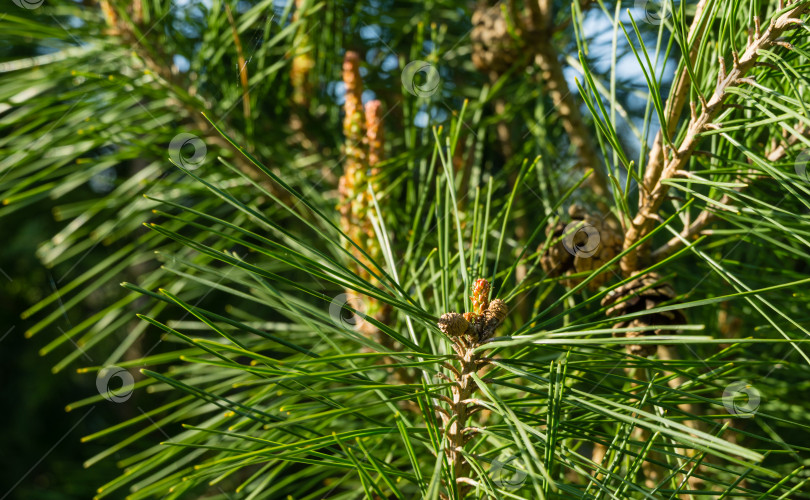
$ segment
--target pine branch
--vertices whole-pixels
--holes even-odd
[[[643,184],[640,188],[648,192],[658,183],[664,164],[664,156],[665,152],[664,139],[669,143],[674,135],[692,83],[689,74],[688,69],[685,65],[677,79],[671,98],[667,100],[665,112],[667,126],[666,137],[662,129],[657,133],[652,147],[650,151],[647,165],[645,171]],[[697,3],[693,22],[688,33],[687,38],[691,47],[688,55],[691,66],[695,65],[702,38],[709,22],[701,23],[701,18],[706,5],[706,0],[702,0]],[[639,210],[642,205],[643,198],[639,198]]]
[[[686,241],[690,240],[697,236],[708,224],[716,219],[718,214],[717,212],[707,207],[681,232],[679,236],[675,236],[666,243],[652,252],[652,258],[656,261],[667,258],[684,245]],[[787,144],[780,144],[766,155],[766,160],[771,163],[777,162],[784,158],[790,146],[794,145],[799,140],[797,136],[793,135],[788,139]],[[796,128],[796,133],[805,137],[810,136],[810,130],[802,124]],[[733,201],[729,194],[724,194],[718,202],[718,205],[728,205]],[[744,188],[741,187],[734,190],[740,193]]]
[[[107,0],[101,0],[99,4],[109,28],[111,35],[119,36],[144,62],[149,71],[172,87],[183,87],[176,67],[166,55],[156,53],[150,48],[155,45],[146,43],[149,33],[139,36],[132,30],[132,24],[120,18]],[[200,112],[196,104],[176,98],[171,101],[184,110],[191,126],[200,131],[203,136],[203,142],[208,145],[215,145],[221,149],[231,151],[234,155],[234,163],[243,172],[269,192],[285,200],[289,199],[285,190],[280,190],[258,169],[251,163],[228,141],[223,138]],[[240,78],[244,89],[243,106],[248,121],[250,110],[247,82],[247,69],[243,56],[240,56]],[[203,100],[194,87],[189,87],[188,95],[200,99],[206,109],[211,109],[211,105]],[[133,4],[133,15],[132,22],[137,24],[140,2]],[[234,26],[233,35],[237,44],[237,51],[241,52],[238,34]]]
[[[532,59],[540,70],[540,80],[551,100],[557,115],[579,160],[577,166],[583,170],[593,169],[595,174],[586,180],[586,186],[592,190],[598,200],[607,200],[610,195],[607,178],[600,166],[602,162],[601,157],[593,140],[593,133],[586,125],[564,76],[559,54],[553,43],[553,35],[559,30],[559,26],[553,26],[554,14],[553,5],[550,0],[531,0],[520,13],[514,2],[507,3],[506,8],[480,6],[473,16],[473,37],[478,43],[474,44],[473,63],[482,71],[488,74],[493,82],[516,65],[525,65]],[[505,156],[511,157],[512,148],[508,123],[501,121],[495,128]],[[496,113],[501,114],[505,109],[505,101],[500,99],[495,102]],[[583,0],[586,6],[589,0]],[[504,11],[508,19],[504,19]]]
[[[586,180],[587,187],[591,189],[598,200],[607,200],[610,196],[607,177],[601,167],[602,161],[593,140],[593,132],[586,127],[581,114],[565,79],[559,55],[552,42],[553,29],[551,23],[554,14],[552,1],[548,0],[539,0],[539,10],[531,10],[535,26],[541,26],[537,36],[532,38],[535,52],[535,63],[539,66],[546,91],[551,98],[558,115],[573,147],[579,157],[579,167],[583,170],[592,169],[594,174]]]
[[[496,299],[489,302],[490,283],[482,278],[474,282],[472,299],[473,311],[462,314],[448,313],[442,315],[439,321],[439,327],[453,343],[457,356],[458,367],[453,370],[455,382],[451,387],[452,399],[443,398],[448,407],[450,427],[446,429],[444,435],[447,442],[445,452],[459,489],[460,497],[464,498],[470,487],[467,477],[470,473],[471,468],[463,453],[465,445],[474,435],[481,431],[479,427],[468,425],[468,418],[481,409],[481,402],[472,396],[478,388],[472,376],[487,367],[489,359],[475,349],[485,343],[494,336],[495,329],[501,324],[509,309],[502,300]],[[447,484],[449,490],[453,489]]]
[[[779,39],[784,32],[800,21],[798,17],[807,11],[808,5],[804,3],[789,10],[777,18],[772,20],[767,30],[763,33],[756,32],[749,42],[743,55],[732,54],[733,66],[726,76],[719,80],[714,92],[708,101],[701,99],[701,113],[694,113],[687,125],[686,137],[680,145],[668,156],[665,146],[650,152],[650,160],[645,175],[644,185],[640,191],[640,203],[638,212],[629,226],[624,245],[625,250],[630,249],[642,238],[651,233],[657,219],[657,213],[664,202],[669,188],[661,181],[679,176],[679,171],[684,170],[692,154],[700,141],[700,134],[710,129],[713,125],[712,121],[725,107],[723,102],[730,88],[744,84],[747,73],[752,69],[757,61],[760,50],[776,45],[784,45]],[[622,271],[627,275],[633,274],[648,257],[648,245],[639,245],[628,252],[621,261]],[[675,93],[674,103],[667,120],[670,127],[677,121],[677,109],[682,106],[681,100],[685,98],[686,90],[679,85]],[[699,11],[694,22],[699,24]],[[667,139],[672,135],[668,132]]]

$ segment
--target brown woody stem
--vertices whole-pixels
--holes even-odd
[[[699,234],[704,228],[708,224],[717,217],[717,213],[706,208],[695,219],[692,223],[683,230],[680,235],[672,238],[664,245],[652,252],[652,258],[656,261],[667,257],[673,253],[685,243]],[[787,149],[798,141],[798,136],[807,136],[810,130],[802,124],[796,128],[794,133],[787,142],[787,144],[781,144],[774,148],[771,152],[766,155],[766,159],[770,162],[776,162],[784,158],[787,153]],[[720,199],[718,203],[721,205],[728,205],[732,200],[728,194],[724,194]],[[741,191],[744,188],[738,188],[737,191]]]
[[[539,12],[532,9],[532,16],[539,16],[534,22],[542,35],[538,36],[533,48],[535,52],[535,61],[540,69],[546,91],[551,98],[555,108],[572,146],[579,156],[579,166],[584,170],[593,169],[594,174],[585,182],[599,200],[608,200],[610,195],[607,178],[600,166],[603,163],[592,138],[594,134],[586,127],[578,106],[569,88],[564,76],[558,53],[551,40],[553,12],[552,0],[539,0]]]
[[[158,82],[170,87],[175,95],[187,95],[200,100],[200,105],[206,109],[211,109],[211,104],[198,95],[196,88],[180,78],[181,74],[168,56],[162,53],[158,44],[150,44],[147,35],[137,36],[128,22],[119,18],[109,1],[99,0],[99,6],[105,18],[110,35],[120,36],[136,53]],[[220,148],[234,152],[234,164],[246,175],[264,189],[280,198],[284,203],[290,199],[286,191],[277,189],[267,176],[257,168],[234,146],[220,135],[199,111],[199,106],[186,100],[174,99],[173,103],[180,107],[186,114],[191,125],[202,133],[204,144],[215,145]],[[141,15],[141,2],[132,2],[132,23],[139,24]],[[242,79],[247,77],[246,68],[244,68]],[[246,103],[249,98],[245,92],[244,98]],[[245,111],[249,113],[249,102]],[[182,90],[173,90],[188,88],[187,92]]]
[[[478,362],[478,355],[473,352],[475,345],[469,345],[464,349],[459,357],[460,372],[456,377],[456,384],[451,386],[452,398],[449,403],[451,415],[455,417],[447,430],[446,437],[447,441],[446,455],[456,478],[466,478],[470,472],[470,466],[462,452],[464,446],[470,437],[470,432],[477,427],[467,427],[468,419],[473,409],[472,405],[475,400],[471,397],[477,388],[477,384],[471,376],[484,366]],[[468,483],[462,481],[457,484],[462,499],[467,490],[471,487]]]
[[[710,128],[713,120],[724,108],[724,102],[728,89],[745,83],[745,75],[754,67],[761,49],[777,44],[779,38],[788,28],[793,27],[795,18],[807,10],[808,5],[804,4],[791,9],[772,21],[766,30],[758,36],[752,37],[743,54],[732,54],[733,65],[724,79],[720,80],[709,100],[701,99],[700,112],[695,114],[688,123],[686,137],[679,146],[666,146],[673,134],[690,86],[689,78],[682,73],[672,98],[672,105],[668,103],[666,112],[667,130],[659,131],[649,158],[643,184],[640,188],[639,209],[628,229],[624,244],[626,251],[651,232],[655,225],[658,211],[667,198],[668,186],[660,181],[676,177],[678,171],[685,170],[691,156],[700,141],[700,134]],[[628,252],[621,261],[621,267],[625,275],[632,275],[649,256],[649,245],[639,245]],[[705,2],[700,1],[690,32],[690,40],[693,35],[699,39],[701,13]],[[692,42],[690,58],[693,62],[697,56],[695,49],[700,43]]]

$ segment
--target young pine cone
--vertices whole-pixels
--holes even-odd
[[[610,292],[602,301],[602,306],[610,306],[606,313],[609,318],[643,311],[655,308],[675,298],[675,290],[667,283],[659,283],[661,277],[654,272],[634,280]],[[672,310],[645,315],[616,323],[613,328],[624,328],[645,327],[653,325],[666,325],[681,324],[686,321],[684,316],[679,310]],[[658,347],[654,344],[629,344],[625,346],[628,353],[639,356],[647,357],[656,353]],[[614,337],[625,337],[629,339],[650,335],[650,330],[644,331],[614,332]],[[657,329],[652,331],[652,335],[659,335],[664,331]]]
[[[549,226],[546,231],[547,239],[551,240],[550,246],[540,258],[541,265],[549,277],[555,277],[597,270],[621,252],[623,243],[623,236],[610,222],[590,215],[577,205],[572,205],[568,211],[572,221],[567,224],[560,222]],[[602,272],[587,283],[590,290],[596,290],[609,279],[610,274]],[[562,279],[562,285],[571,288],[582,282],[584,278]]]
[[[481,278],[475,281],[472,287],[472,294],[470,297],[473,308],[473,312],[477,315],[482,315],[488,306],[489,295],[491,287],[489,282],[485,279]]]
[[[470,327],[470,323],[466,320],[462,314],[451,312],[442,315],[438,322],[439,329],[448,336],[452,338],[458,337],[464,334]]]
[[[490,303],[488,308],[484,313],[485,322],[482,330],[481,341],[491,338],[494,334],[495,330],[502,322],[508,312],[508,307],[502,299],[495,299]]]

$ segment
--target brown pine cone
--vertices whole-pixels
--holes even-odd
[[[458,337],[466,333],[470,327],[470,323],[466,320],[462,314],[451,312],[442,315],[438,321],[438,325],[441,331],[452,338]]]
[[[589,222],[597,229],[600,237],[599,246],[593,254],[587,257],[579,253],[574,259],[574,272],[595,271],[612,259],[622,251],[624,238],[620,231],[612,227],[605,221],[601,221],[595,218],[590,218]],[[588,287],[592,290],[596,290],[606,282],[610,277],[612,273],[608,272],[602,272],[589,282]],[[567,286],[571,287],[576,286],[582,279],[567,280],[574,283]]]
[[[558,277],[563,275],[573,269],[574,255],[568,252],[562,243],[563,234],[566,225],[563,221],[556,224],[550,224],[546,229],[546,240],[553,240],[546,252],[542,254],[540,261],[542,268],[549,277]],[[542,251],[543,245],[541,244],[537,251]]]
[[[674,290],[670,284],[660,282],[660,276],[655,273],[650,273],[613,290],[602,300],[602,306],[609,306],[606,312],[607,317],[614,317],[644,311],[658,307],[664,303],[673,300],[676,295]],[[672,310],[645,315],[616,323],[613,328],[626,328],[645,327],[653,325],[666,325],[681,324],[686,321],[684,315],[678,310]],[[627,352],[634,355],[647,357],[657,352],[657,346],[653,344],[626,344]],[[613,332],[614,338],[624,337],[631,338],[649,335],[661,335],[664,330],[657,329],[650,331]]]
[[[569,209],[570,223],[559,222],[548,227],[546,231],[547,239],[553,240],[551,245],[540,259],[541,265],[549,277],[554,277],[596,270],[622,252],[623,236],[612,220],[598,218],[590,215],[578,205],[572,205]],[[610,273],[603,272],[596,276],[587,286],[592,290],[596,290],[609,279]],[[570,288],[582,282],[584,278],[573,278],[561,281],[563,285]],[[538,249],[542,250],[543,244]]]
[[[507,314],[509,309],[503,300],[499,299],[495,299],[490,303],[486,312],[487,316],[493,318],[501,323]]]
[[[489,6],[479,4],[472,16],[473,27],[471,37],[473,47],[472,60],[477,69],[483,72],[491,72],[499,75],[505,73],[522,55],[521,44],[508,32],[506,20],[503,16],[499,5]],[[516,24],[520,21],[514,20]]]
[[[503,300],[499,299],[495,299],[489,304],[488,308],[484,313],[484,322],[481,335],[480,340],[486,340],[494,336],[495,330],[503,321],[507,314],[509,309]]]

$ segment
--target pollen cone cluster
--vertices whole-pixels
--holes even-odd
[[[602,306],[610,306],[606,313],[608,317],[616,317],[649,310],[660,306],[666,302],[672,301],[676,296],[674,289],[667,283],[661,283],[661,277],[653,272],[634,280],[610,292],[602,301]],[[614,329],[627,328],[642,328],[656,325],[660,326],[682,324],[686,321],[679,309],[653,313],[621,321],[614,325]],[[657,344],[626,344],[627,352],[634,355],[647,357],[657,353]],[[650,335],[659,335],[665,331],[660,329],[653,330],[620,332],[614,332],[614,337],[625,337],[629,340]]]
[[[347,52],[343,66],[343,79],[346,90],[344,109],[345,115],[343,124],[344,134],[344,172],[339,181],[339,185],[341,225],[344,232],[364,250],[375,262],[382,253],[369,215],[374,209],[372,196],[368,191],[369,184],[378,194],[379,188],[374,179],[379,172],[377,165],[382,159],[383,152],[382,107],[380,101],[370,101],[364,109],[361,98],[363,92],[359,56],[353,52]],[[369,261],[354,248],[355,256],[368,266]],[[364,279],[370,278],[366,270],[358,270]]]
[[[369,256],[371,260],[355,247],[346,241],[346,246],[358,260],[370,269],[374,269],[370,261],[380,262],[382,252],[370,216],[376,216],[372,197],[368,190],[370,184],[378,195],[380,187],[376,178],[379,172],[378,164],[383,160],[384,140],[382,122],[382,106],[380,101],[372,100],[363,107],[362,100],[363,85],[360,73],[360,58],[357,53],[348,51],[344,59],[342,75],[346,91],[344,108],[345,114],[343,125],[344,139],[343,154],[345,158],[343,174],[338,182],[340,223],[342,231]],[[362,310],[382,323],[387,323],[391,311],[388,305],[349,290],[347,294],[358,310]],[[369,321],[360,326],[361,331],[376,338],[381,344],[391,346],[392,340]],[[364,280],[374,284],[375,280],[364,266],[356,265],[355,273]]]
[[[540,259],[541,266],[549,277],[557,277],[597,270],[621,252],[623,241],[622,233],[608,220],[604,220],[593,216],[577,205],[572,205],[569,209],[570,221],[551,224],[546,228],[546,235],[549,242],[548,247]],[[590,290],[596,290],[610,278],[610,271],[601,273],[588,283]],[[584,277],[561,280],[562,284],[567,287],[574,287],[583,281]],[[541,245],[537,251],[542,251],[545,245]]]
[[[312,85],[309,76],[316,63],[313,54],[314,48],[311,41],[306,24],[302,23],[299,27],[294,39],[295,55],[293,58],[290,72],[290,76],[293,89],[293,100],[296,104],[304,107],[308,106],[312,95]],[[295,0],[296,9],[293,15],[293,21],[300,21],[302,10],[304,6],[305,0]]]

